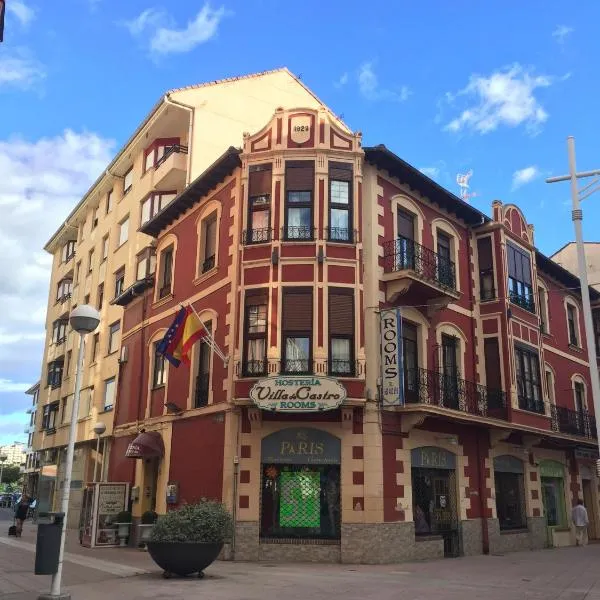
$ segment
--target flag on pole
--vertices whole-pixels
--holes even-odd
[[[0,0],[0,42],[3,42],[4,29],[5,11],[5,0]]]
[[[165,357],[173,366],[178,367],[183,362],[189,366],[190,362],[189,353],[193,345],[198,341],[202,340],[207,337],[208,332],[195,311],[189,306],[180,309],[164,337],[159,344],[157,348],[157,352]]]

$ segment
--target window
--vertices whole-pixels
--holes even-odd
[[[129,217],[127,216],[124,220],[119,223],[119,232],[118,245],[119,247],[125,243],[128,239]]]
[[[511,302],[531,312],[535,312],[535,305],[533,297],[531,273],[530,253],[518,248],[511,243],[507,243],[508,271],[509,295]]]
[[[479,268],[480,299],[483,301],[495,299],[496,296],[494,283],[493,262],[491,237],[484,237],[477,240]]]
[[[91,414],[93,405],[93,397],[94,387],[89,387],[81,390],[79,409],[79,413],[78,418],[81,419],[85,418]]]
[[[437,270],[438,280],[441,284],[454,289],[455,285],[454,264],[452,260],[452,252],[451,239],[449,235],[439,229],[437,232],[437,262],[438,260]]]
[[[200,345],[198,355],[198,366],[194,402],[194,407],[200,407],[208,405],[210,386],[210,373],[211,351],[211,346],[203,341]],[[204,324],[209,334],[212,334],[212,324],[209,322]]]
[[[568,302],[566,306],[567,314],[568,331],[569,341],[569,345],[575,346],[579,346],[578,336],[577,311],[576,307],[569,303]]]
[[[107,214],[112,210],[113,194],[113,190],[111,190],[107,193],[106,202],[106,214]]]
[[[94,249],[92,248],[88,253],[88,273],[92,273],[94,264]]]
[[[55,402],[44,406],[43,411],[42,421],[41,428],[48,433],[53,433],[57,424],[57,418],[59,410],[59,402]]]
[[[132,188],[133,182],[133,167],[131,167],[126,173],[123,180],[123,195],[127,194]]]
[[[73,283],[71,279],[63,279],[58,283],[57,288],[57,301],[63,302],[71,297],[72,289],[72,285]]]
[[[331,241],[344,242],[351,242],[353,238],[352,233],[352,165],[348,163],[329,162],[329,221],[328,238]]]
[[[526,349],[520,346],[515,346],[515,356],[517,387],[519,403],[519,408],[529,411],[544,414],[544,404],[542,398],[540,380],[539,358],[536,351]]]
[[[348,376],[354,375],[354,290],[342,288],[329,288],[329,370],[331,375]]]
[[[103,237],[102,244],[102,261],[104,261],[107,259],[109,251],[109,239],[108,235],[107,235]]]
[[[554,379],[553,374],[551,370],[547,368],[545,371],[546,388],[548,400],[551,404],[555,404],[555,398]]]
[[[100,283],[98,287],[97,298],[97,308],[100,312],[103,306],[104,294],[104,283]]]
[[[582,415],[585,410],[585,391],[584,384],[579,381],[574,381],[574,397],[575,409],[578,415]]]
[[[165,385],[166,381],[166,363],[164,355],[158,353],[157,348],[160,342],[156,342],[154,345],[154,361],[153,374],[152,387],[155,388]]]
[[[62,262],[65,263],[75,256],[76,250],[75,251],[76,240],[70,240],[63,246],[62,253]]]
[[[143,225],[157,214],[176,197],[176,192],[172,191],[170,192],[166,192],[154,193],[147,197],[141,204],[141,213],[140,224]]]
[[[408,403],[416,403],[420,402],[419,395],[419,374],[418,341],[418,326],[404,319],[402,321],[402,337],[404,364],[404,381],[405,401]]]
[[[72,351],[68,349],[66,356],[66,360],[64,369],[63,373],[65,378],[69,376],[70,369],[72,356]]]
[[[494,458],[494,467],[495,489],[497,515],[501,531],[508,530],[523,529],[527,527],[525,512],[524,470],[523,462],[512,456],[507,455]]]
[[[109,334],[107,354],[111,354],[115,352],[119,349],[120,339],[119,333],[120,331],[120,322],[118,321],[110,325],[109,330]]]
[[[61,416],[61,424],[67,423],[71,421],[71,413],[72,409],[73,395],[63,398],[61,403],[62,407]]]
[[[48,364],[47,375],[47,385],[54,389],[58,388],[62,385],[63,369],[64,363],[62,358],[58,360],[53,361]]]
[[[105,412],[112,409],[114,405],[115,395],[115,377],[104,380],[104,401],[103,408]]]
[[[91,363],[95,363],[97,359],[99,344],[99,333],[95,333],[93,337]]]
[[[75,284],[77,284],[79,283],[81,267],[81,261],[78,261],[75,266],[75,271],[74,276]]]
[[[415,243],[414,239],[415,225],[415,215],[398,208],[396,216],[397,228],[397,240],[394,241],[393,264],[393,270],[415,269]]]
[[[84,296],[84,300],[83,304],[88,305],[90,304],[90,296],[91,295],[87,294]]]
[[[271,211],[272,165],[269,164],[250,166],[249,179],[249,205],[248,228],[245,241],[247,243],[258,243],[270,241],[271,237],[270,221]]]
[[[543,333],[549,333],[548,301],[548,294],[546,289],[538,284],[538,298],[540,321],[540,331]]]
[[[97,207],[93,209],[92,218],[91,229],[93,230],[98,224],[98,207]]]
[[[313,240],[313,201],[314,179],[314,161],[288,161],[286,165],[285,180],[286,190],[285,203],[286,209],[285,217],[284,240]]]
[[[169,139],[159,139],[154,141],[152,145],[145,150],[144,159],[144,172],[156,166],[160,162],[172,146],[179,146],[179,138],[171,138]]]
[[[154,274],[156,266],[156,258],[155,249],[151,247],[147,247],[142,252],[137,255],[136,276],[136,280],[141,280]]]
[[[114,297],[116,298],[121,295],[124,289],[125,272],[125,268],[123,267],[116,272],[114,278],[115,276]]]
[[[163,298],[172,293],[172,280],[173,258],[174,246],[172,245],[161,252],[160,265],[160,273],[158,295],[159,298]]]
[[[201,273],[206,273],[215,267],[216,251],[217,219],[217,213],[215,212],[202,221],[202,235],[203,243],[201,259]]]
[[[251,376],[265,375],[267,372],[266,353],[267,347],[267,330],[268,296],[266,290],[247,290],[245,300],[245,317],[244,344],[245,348],[244,352],[243,371],[244,375]]]
[[[67,337],[68,319],[60,319],[55,321],[53,325],[53,331],[52,340],[54,344],[61,344],[65,342]]]
[[[283,301],[282,326],[283,373],[310,373],[312,369],[312,336],[313,312],[312,289],[302,288],[284,288]]]

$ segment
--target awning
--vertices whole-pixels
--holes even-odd
[[[164,445],[162,437],[160,433],[153,431],[140,433],[129,445],[126,451],[126,457],[138,459],[148,459],[158,457],[162,457],[164,454]]]

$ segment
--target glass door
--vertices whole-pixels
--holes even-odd
[[[414,216],[402,210],[398,210],[397,215],[397,224],[398,238],[396,246],[396,262],[395,269],[398,270],[408,269],[415,270],[415,255],[414,232]]]
[[[443,405],[448,408],[459,409],[459,404],[458,383],[457,338],[444,334],[442,336],[442,381]]]

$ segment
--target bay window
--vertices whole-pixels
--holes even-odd
[[[169,138],[165,139],[158,139],[153,142],[153,144],[146,149],[144,155],[144,172],[156,166],[161,162],[164,156],[172,146],[177,146],[179,143],[179,138]]]
[[[535,305],[533,295],[531,267],[531,261],[529,252],[525,251],[510,243],[507,243],[508,272],[509,294],[510,301],[530,312],[535,312]]]
[[[268,298],[266,290],[247,290],[245,301],[244,338],[244,349],[243,374],[247,376],[252,376],[265,375],[267,371],[266,355],[267,347],[267,324]]]
[[[282,315],[282,341],[283,359],[282,370],[286,373],[308,373],[312,371],[312,344],[313,310],[312,288],[284,288]]]
[[[328,237],[329,241],[340,242],[351,242],[353,238],[352,233],[352,165],[348,163],[329,162],[329,222]]]
[[[157,214],[175,198],[177,194],[176,191],[169,191],[167,192],[158,192],[150,194],[141,204],[141,211],[140,224],[143,225]]]
[[[136,274],[136,280],[139,281],[154,274],[156,267],[156,256],[155,249],[151,247],[147,247],[137,255]]]
[[[540,375],[539,358],[537,352],[519,345],[515,345],[515,354],[516,376],[519,405],[519,408],[529,411],[544,414],[544,404],[542,399]]]
[[[285,215],[284,240],[313,240],[313,203],[314,181],[314,161],[290,161],[286,163],[285,182],[286,189],[285,196]]]
[[[63,263],[67,262],[74,257],[76,252],[75,248],[76,242],[75,240],[70,240],[63,246],[61,259]]]
[[[271,217],[271,198],[272,176],[272,164],[262,164],[250,167],[249,176],[249,202],[248,227],[245,239],[245,243],[258,243],[270,241],[271,237],[270,221]]]

